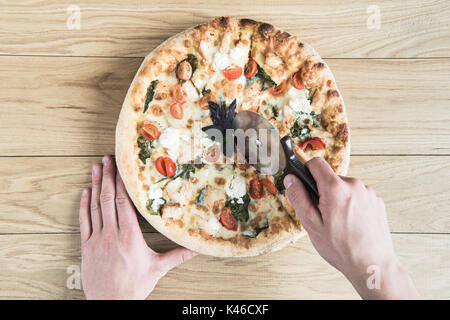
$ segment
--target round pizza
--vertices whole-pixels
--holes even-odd
[[[270,121],[282,137],[289,135],[295,143],[297,155],[304,161],[322,156],[338,174],[344,175],[348,168],[350,147],[348,126],[344,102],[330,70],[314,49],[294,36],[269,24],[246,19],[223,17],[187,30],[167,40],[151,52],[142,63],[129,89],[121,111],[116,130],[116,159],[119,171],[129,194],[138,210],[154,228],[178,244],[203,254],[227,257],[237,257],[257,255],[277,250],[295,241],[305,233],[286,196],[282,176],[266,176],[259,174],[253,166],[235,161],[236,154],[228,154],[220,143],[206,135],[204,128],[221,121],[230,122],[239,111],[250,110],[258,113]]]

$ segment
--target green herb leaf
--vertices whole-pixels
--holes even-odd
[[[175,73],[180,83],[183,83],[187,80],[180,80],[178,77],[178,73],[177,71],[179,66],[182,62],[186,61],[191,65],[192,69],[192,75],[193,75],[198,66],[198,61],[197,57],[193,54],[187,54],[187,58],[184,59],[177,64],[176,71]]]
[[[274,176],[274,183],[277,189],[280,194],[285,194],[286,188],[285,190],[284,181],[283,183],[285,175],[281,174],[282,175]]]
[[[298,138],[302,141],[304,141],[310,138],[311,138],[310,131],[311,131],[306,124],[302,123],[301,124],[299,120],[296,120],[293,125],[290,129],[290,133],[293,138]]]
[[[271,87],[276,87],[276,84],[271,78],[264,70],[263,68],[258,65],[258,70],[254,77],[260,80],[261,82],[261,90],[264,91]]]
[[[156,87],[159,82],[159,80],[155,80],[153,81],[152,81],[147,90],[146,98],[143,112],[145,113],[148,109],[149,105],[153,99],[154,96],[156,91],[155,90]]]
[[[239,200],[235,198],[228,200],[225,204],[225,206],[230,208],[232,213],[234,217],[237,221],[244,222],[248,221],[249,217],[248,207],[250,202],[250,197],[247,193],[242,197],[243,203],[241,203],[241,204],[236,201]]]
[[[151,149],[153,146],[153,145],[152,141],[148,140],[141,136],[139,136],[137,140],[138,147],[140,148],[139,154],[138,155],[140,160],[145,164],[147,159],[151,157]]]
[[[151,199],[147,200],[146,204],[146,208],[151,215],[159,215],[161,214],[161,210],[164,206],[166,203],[165,199],[160,198],[164,201],[158,206],[157,211],[153,210],[152,206],[153,202],[156,199]]]

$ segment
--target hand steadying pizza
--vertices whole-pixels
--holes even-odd
[[[178,248],[163,254],[156,253],[147,246],[138,224],[135,210],[129,198],[122,181],[111,158],[106,156],[102,160],[102,164],[94,164],[92,170],[92,191],[88,189],[84,190],[81,198],[79,219],[80,223],[82,262],[82,284],[87,299],[145,299],[153,289],[157,282],[172,268],[193,257],[196,253],[184,248]]]
[[[322,257],[346,276],[361,296],[368,299],[397,299],[418,298],[418,294],[408,275],[400,266],[395,256],[387,224],[384,204],[371,188],[356,179],[336,176],[325,161],[316,157],[307,164],[317,183],[320,195],[319,211],[314,207],[303,185],[295,176],[290,175],[284,178],[288,196],[297,214],[302,221],[314,246]],[[136,213],[110,157],[104,157],[103,164],[94,164],[92,176],[92,192],[87,188],[83,193],[80,206],[80,223],[82,255],[82,281],[85,294],[88,299],[144,299],[153,289],[160,278],[173,267],[193,257],[195,253],[187,249],[179,248],[164,254],[155,253],[146,244],[139,228]],[[381,281],[381,289],[367,289],[367,267],[372,265],[379,266]]]

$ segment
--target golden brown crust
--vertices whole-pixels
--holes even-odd
[[[325,129],[337,138],[333,156],[325,156],[336,172],[344,175],[348,169],[350,143],[344,103],[329,68],[311,47],[285,32],[277,29],[272,25],[248,19],[238,19],[223,17],[190,29],[165,41],[145,58],[129,89],[120,114],[116,131],[116,159],[119,170],[130,196],[138,209],[148,222],[171,240],[200,253],[218,256],[251,256],[277,250],[305,235],[305,233],[285,196],[279,195],[280,201],[286,211],[290,213],[293,219],[287,217],[271,223],[267,229],[263,230],[254,239],[240,235],[227,240],[213,237],[193,228],[187,230],[184,221],[171,217],[165,220],[159,216],[148,214],[144,204],[141,200],[141,190],[148,190],[148,185],[142,185],[144,175],[137,159],[137,125],[144,106],[147,87],[150,81],[165,72],[172,72],[180,61],[184,59],[187,53],[193,53],[205,64],[210,58],[206,52],[193,48],[202,48],[201,44],[206,42],[215,43],[219,46],[226,46],[234,39],[245,41],[251,41],[251,55],[260,65],[264,65],[266,60],[281,62],[282,68],[268,66],[268,72],[276,82],[289,77],[296,71],[301,69],[305,84],[310,87],[317,87],[317,93],[312,103],[325,106],[321,122]],[[151,113],[162,113],[158,107],[152,106]],[[162,110],[166,107],[161,105]]]

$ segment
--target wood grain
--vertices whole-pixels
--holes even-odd
[[[110,154],[114,152],[114,134],[116,122],[124,97],[141,59],[116,58],[106,59],[95,58],[37,57],[0,57],[0,156],[34,155],[93,155]],[[450,59],[416,60],[364,60],[328,60],[346,102],[350,121],[353,154],[450,154]],[[27,133],[24,139],[24,127]]]
[[[66,157],[40,158],[0,158],[0,175],[3,179],[0,190],[0,233],[37,233],[78,232],[78,212],[81,190],[90,185],[90,172],[92,163],[99,162],[101,158]],[[393,232],[427,232],[446,233],[450,232],[450,223],[448,216],[450,205],[450,157],[443,156],[437,157],[402,157],[380,156],[370,157],[352,156],[349,175],[359,177],[367,184],[372,185],[379,195],[384,198],[387,207],[390,225]],[[141,218],[141,225],[144,231],[155,231]]]
[[[298,242],[278,252],[258,257],[242,259],[229,259],[199,256],[171,271],[161,280],[149,298],[158,299],[239,299],[358,299],[358,295],[343,276],[324,261],[314,250],[308,238],[303,238]],[[66,284],[68,277],[67,268],[72,265],[80,266],[79,235],[26,235],[0,236],[0,282],[2,286],[0,293],[0,299],[83,299],[83,291],[67,289]],[[450,239],[449,235],[393,235],[394,245],[402,263],[410,273],[419,291],[424,298],[441,299],[449,299],[450,285],[448,278],[450,256],[449,251]],[[175,245],[158,234],[151,233],[144,236],[153,249],[164,252]]]
[[[0,13],[0,35],[2,42],[0,53],[5,54],[28,55],[122,56],[143,57],[165,39],[189,27],[208,21],[217,16],[233,16],[250,18],[267,22],[298,36],[315,47],[325,57],[343,57],[347,58],[364,57],[450,57],[450,21],[448,17],[450,6],[449,2],[444,0],[438,1],[426,0],[396,1],[382,0],[378,1],[358,0],[350,3],[334,0],[293,2],[289,0],[267,1],[247,0],[244,5],[239,0],[217,1],[148,0],[144,1],[111,1],[76,1],[81,11],[81,22],[79,30],[69,30],[65,24],[68,17],[67,9],[74,1],[29,1],[2,2]],[[371,29],[367,28],[367,20],[372,13],[368,6],[376,4],[380,11],[380,29]]]

